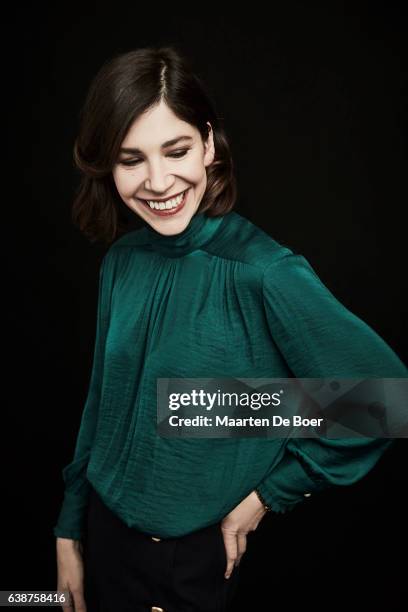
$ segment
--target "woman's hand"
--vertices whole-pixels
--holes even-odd
[[[81,541],[57,537],[56,542],[58,581],[57,591],[70,591],[74,602],[74,608],[75,612],[86,612],[86,605],[84,597],[84,592],[83,579],[84,575],[82,554],[83,550]],[[72,606],[66,604],[61,606],[63,610],[69,609],[72,610]]]
[[[227,559],[227,565],[225,578],[229,578],[234,567],[238,565],[246,549],[246,539],[248,532],[255,530],[263,517],[267,512],[256,493],[253,491],[245,498],[222,520],[221,527],[223,535]]]

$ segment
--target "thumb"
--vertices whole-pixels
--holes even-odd
[[[73,591],[72,590],[72,595],[74,602],[74,608],[75,612],[87,612],[86,604],[84,596],[84,593],[82,589],[78,589]]]
[[[61,585],[59,582],[57,585],[57,591],[61,597],[62,595],[64,599],[59,601],[62,610],[69,612],[72,612],[74,608],[73,607],[74,604],[72,596],[71,591],[67,585]]]

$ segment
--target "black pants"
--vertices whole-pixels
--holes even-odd
[[[84,540],[84,584],[87,612],[150,612],[156,607],[166,612],[226,612],[230,609],[237,584],[240,567],[235,567],[229,579],[224,578],[227,562],[220,522],[182,537],[168,538],[155,541],[151,536],[130,528],[107,507],[92,487],[88,512],[87,528]]]

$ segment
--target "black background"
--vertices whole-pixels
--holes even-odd
[[[4,314],[5,361],[3,391],[7,420],[2,435],[4,488],[1,589],[56,590],[55,539],[52,532],[63,497],[62,469],[71,459],[90,374],[94,337],[98,269],[104,246],[89,244],[70,221],[71,200],[77,178],[71,159],[80,106],[92,77],[110,55],[153,44],[176,44],[193,59],[195,69],[207,84],[230,141],[240,190],[236,210],[282,242],[302,253],[336,297],[384,338],[406,364],[407,360],[406,229],[408,138],[406,21],[401,10],[391,3],[286,3],[225,8],[204,3],[188,10],[177,3],[163,6],[77,4],[18,8],[3,19],[3,30],[12,40],[3,56],[3,90],[7,169],[3,182]],[[287,515],[268,514],[248,540],[248,548],[243,558],[238,610],[297,610],[307,606],[314,610],[403,610],[406,604],[406,440],[399,440],[359,484],[313,496]]]

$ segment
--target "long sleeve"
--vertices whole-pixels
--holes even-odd
[[[277,346],[296,378],[322,378],[329,377],[405,378],[408,374],[407,368],[390,347],[372,328],[346,308],[321,281],[307,260],[302,255],[290,253],[267,267],[264,274],[263,299],[269,328]],[[274,512],[286,512],[301,502],[309,495],[335,485],[352,485],[367,474],[393,442],[392,439],[357,438],[353,439],[327,439],[322,437],[290,439],[286,442],[281,460],[266,476],[256,488]]]
[[[63,478],[65,485],[64,498],[57,522],[53,529],[54,536],[72,539],[80,539],[83,533],[85,516],[89,495],[89,483],[86,477],[86,472],[96,428],[102,382],[105,341],[109,321],[112,268],[110,253],[108,251],[102,260],[99,271],[99,285],[95,342],[91,377],[76,444],[73,460],[62,471]]]

